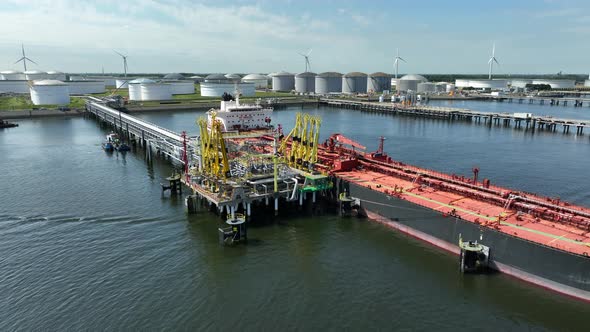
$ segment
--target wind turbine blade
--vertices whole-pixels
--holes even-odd
[[[402,59],[404,58],[399,57],[399,59],[405,63],[407,63],[406,60]]]
[[[114,52],[124,58],[127,57],[122,54],[114,50],[113,49]]]
[[[307,54],[308,57],[312,52],[313,50],[314,49],[310,49]]]
[[[495,54],[495,41],[493,44],[492,56],[496,55]]]
[[[21,58],[14,63],[15,64],[19,62],[24,61],[25,57],[23,57]]]
[[[296,53],[304,57],[306,57],[306,55],[302,53],[298,52]]]
[[[488,64],[492,62],[494,58],[490,58],[488,62]]]
[[[493,60],[496,64],[500,65],[496,58],[494,56]]]
[[[36,62],[27,57],[25,57],[25,59],[37,65],[38,65]]]

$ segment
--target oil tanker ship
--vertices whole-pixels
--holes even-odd
[[[319,162],[333,175],[336,189],[342,200],[356,205],[357,211],[371,219],[460,256],[460,269],[465,272],[481,270],[486,267],[503,272],[529,282],[586,301],[590,301],[590,209],[570,204],[559,200],[492,185],[488,179],[478,180],[478,169],[474,168],[473,177],[450,175],[405,164],[388,157],[383,150],[383,137],[377,151],[372,153],[363,152],[364,147],[340,134],[330,136],[318,153]]]

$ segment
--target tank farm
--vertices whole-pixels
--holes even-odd
[[[384,138],[379,139],[377,151],[370,152],[363,146],[342,134],[333,134],[324,142],[319,142],[321,118],[298,112],[293,130],[285,134],[280,126],[248,131],[224,131],[219,121],[202,118],[197,121],[201,134],[195,142],[193,162],[186,163],[181,181],[194,192],[185,200],[189,212],[204,210],[217,211],[225,221],[225,225],[218,230],[221,244],[230,245],[247,242],[247,227],[255,209],[278,212],[279,207],[300,209],[328,201],[343,216],[367,218],[457,255],[459,271],[465,273],[484,273],[488,271],[499,271],[539,286],[585,301],[590,301],[590,209],[552,198],[493,185],[490,179],[478,179],[479,169],[475,168],[471,177],[447,174],[406,164],[393,159],[384,152]]]

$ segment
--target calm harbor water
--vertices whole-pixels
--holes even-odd
[[[161,194],[160,184],[172,168],[161,160],[148,166],[141,151],[107,154],[99,146],[107,131],[89,119],[73,118],[18,121],[21,127],[0,131],[0,295],[0,330],[127,330],[131,329],[206,330],[421,330],[466,328],[472,330],[582,330],[590,323],[589,305],[545,291],[500,274],[485,276],[463,276],[457,273],[457,258],[368,221],[330,216],[281,215],[274,223],[250,228],[251,244],[233,248],[220,247],[217,241],[217,217],[208,213],[186,215],[182,199]],[[323,116],[322,136],[339,131],[375,150],[379,135],[387,136],[386,149],[397,160],[450,172],[469,174],[472,166],[480,166],[480,175],[503,185],[554,196],[590,206],[590,182],[586,181],[590,145],[589,138],[517,131],[433,120],[385,116],[330,108],[302,109]],[[195,118],[203,112],[146,113],[139,116],[171,129],[196,134]],[[274,122],[290,129],[297,107],[275,111]]]

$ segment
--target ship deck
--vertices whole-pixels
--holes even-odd
[[[589,232],[574,226],[558,222],[513,209],[477,199],[468,195],[463,195],[459,192],[442,190],[406,179],[401,178],[366,169],[335,173],[335,175],[347,181],[379,191],[439,212],[444,216],[451,218],[457,217],[486,227],[492,228],[504,233],[543,245],[563,250],[580,255],[587,255],[590,250],[590,236]],[[561,201],[561,206],[589,212],[590,208],[574,207]],[[420,170],[423,175],[429,171],[405,165],[405,167],[411,167],[415,170]],[[547,199],[537,196],[532,196],[540,201]],[[436,173],[440,175],[451,178],[448,174]],[[508,190],[500,187],[489,188]],[[527,193],[527,198],[533,195]]]

